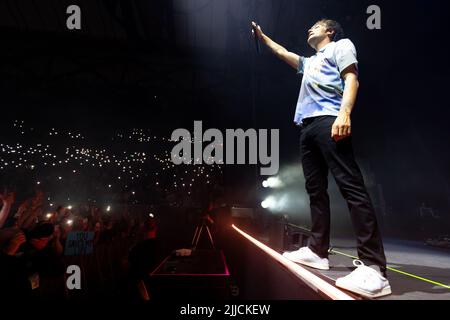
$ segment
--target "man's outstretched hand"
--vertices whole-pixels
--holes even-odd
[[[351,124],[350,115],[345,113],[339,113],[339,114],[332,126],[331,135],[331,136],[336,142],[345,138],[351,135]]]
[[[253,21],[252,22],[252,33],[253,37],[258,37],[258,39],[262,39],[263,37],[263,33],[260,26]]]

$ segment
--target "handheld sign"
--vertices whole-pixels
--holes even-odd
[[[68,256],[85,255],[91,254],[93,251],[93,246],[94,232],[70,232],[68,235],[65,246],[64,255]]]

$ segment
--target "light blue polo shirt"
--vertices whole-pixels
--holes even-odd
[[[352,64],[357,64],[356,51],[355,47],[349,39],[343,39],[336,42],[331,42],[319,50],[314,56],[308,57],[300,57],[298,72],[303,75],[300,91],[295,113],[294,122],[299,126],[303,119],[313,117],[328,115],[337,116],[342,102],[342,97],[344,89],[344,82],[341,76],[341,72],[346,68]]]

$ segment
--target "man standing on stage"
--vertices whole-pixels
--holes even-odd
[[[351,125],[350,116],[354,106],[359,85],[355,45],[348,39],[342,39],[343,31],[341,27],[336,21],[323,19],[314,24],[308,31],[308,44],[317,51],[312,57],[303,57],[289,51],[269,38],[256,23],[252,22],[253,34],[269,48],[278,57],[303,74],[294,120],[301,130],[300,142],[306,189],[310,199],[312,227],[308,246],[293,252],[284,252],[284,256],[292,261],[323,270],[329,270],[328,252],[330,241],[330,205],[327,191],[328,183],[328,170],[332,173],[339,188],[348,205],[357,239],[357,247],[359,259],[354,261],[356,269],[347,276],[337,279],[336,286],[340,287],[370,298],[391,294],[390,282],[385,278],[386,260],[373,206],[364,184],[363,177],[354,157],[351,139]]]

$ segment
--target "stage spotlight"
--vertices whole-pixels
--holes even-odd
[[[283,184],[279,177],[271,177],[261,183],[264,188],[278,188],[283,186]]]
[[[276,204],[275,198],[273,196],[269,196],[269,197],[265,199],[265,200],[261,202],[261,206],[266,209],[269,208],[269,209],[275,206]]]

